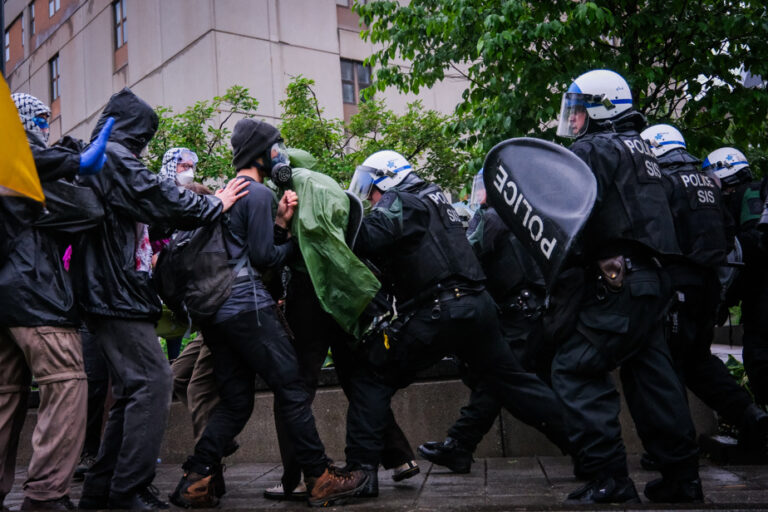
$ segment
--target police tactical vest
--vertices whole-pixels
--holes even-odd
[[[489,225],[503,222],[494,209],[489,207],[476,212],[470,223],[468,236],[472,239],[477,238],[480,245],[479,259],[483,270],[487,277],[486,287],[496,302],[501,305],[516,297],[524,289],[543,289],[545,285],[544,279],[538,267],[523,245],[504,224],[503,228],[504,232],[495,242],[484,237],[484,233],[490,235]]]
[[[416,194],[395,190],[399,197],[410,195],[414,196],[426,206],[429,214],[429,225],[418,243],[408,249],[394,251],[388,266],[390,270],[388,274],[396,298],[402,302],[409,300],[434,288],[439,283],[449,278],[454,278],[469,282],[479,282],[485,279],[482,269],[467,240],[460,216],[452,206],[437,185],[430,184]]]
[[[670,186],[669,203],[673,214],[678,243],[684,256],[695,263],[707,267],[717,266],[726,260],[727,247],[720,192],[714,180],[700,171],[697,165],[691,162],[678,162],[663,166],[662,171],[665,179]]]
[[[680,254],[675,233],[672,216],[662,182],[660,167],[652,152],[635,130],[622,132],[601,132],[587,135],[575,142],[574,147],[583,142],[592,141],[594,151],[606,152],[593,160],[592,171],[605,185],[600,202],[593,211],[585,231],[586,252],[607,257],[612,249],[635,243],[643,245],[655,253],[671,255]],[[606,156],[617,153],[619,161],[608,161]]]

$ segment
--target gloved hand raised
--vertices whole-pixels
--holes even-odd
[[[100,172],[106,161],[106,157],[105,152],[107,143],[115,121],[111,116],[107,120],[96,139],[80,154],[80,166],[78,172],[79,175],[91,175]]]

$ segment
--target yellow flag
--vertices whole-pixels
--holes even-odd
[[[0,138],[3,142],[3,153],[0,159],[0,195],[26,196],[42,203],[45,199],[26,135],[15,105],[12,99],[10,90],[4,79],[0,76]]]

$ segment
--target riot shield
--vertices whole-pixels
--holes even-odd
[[[358,233],[362,224],[364,213],[363,205],[359,198],[349,191],[345,191],[345,192],[349,199],[349,209],[348,222],[345,235],[346,243],[350,249],[354,249]]]
[[[495,146],[486,157],[484,167],[484,179],[487,195],[487,202],[494,207],[510,230],[522,241],[540,268],[549,289],[573,246],[574,241],[586,222],[596,199],[597,185],[593,174],[587,165],[571,151],[557,144],[534,138],[517,138],[504,141]]]

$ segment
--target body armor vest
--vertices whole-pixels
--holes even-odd
[[[719,188],[713,179],[701,172],[696,159],[676,150],[663,156],[660,160],[664,177],[668,185],[670,207],[673,214],[678,243],[684,256],[696,264],[709,267],[717,266],[725,262],[727,246],[720,192]]]
[[[659,164],[649,148],[635,130],[622,132],[601,132],[587,135],[577,141],[575,147],[582,141],[591,141],[595,150],[619,154],[619,162],[607,162],[605,158],[593,158],[592,170],[605,189],[601,191],[600,201],[593,211],[585,231],[586,252],[601,257],[615,255],[615,250],[623,251],[625,247],[630,247],[639,244],[658,254],[673,255],[681,254],[676,239],[672,216],[663,186]]]
[[[422,202],[427,208],[429,215],[429,222],[425,233],[417,243],[410,247],[395,250],[389,262],[387,273],[396,298],[402,302],[409,300],[424,292],[428,292],[442,282],[450,278],[469,283],[481,282],[486,278],[467,240],[460,216],[452,206],[437,185],[430,184],[416,193],[400,191],[394,191],[403,200],[404,216],[409,201],[416,200]]]
[[[500,305],[514,298],[524,289],[530,289],[543,290],[545,285],[544,279],[538,267],[528,252],[526,248],[503,223],[495,209],[489,208],[477,211],[470,224],[470,232],[480,229],[484,233],[477,233],[477,237],[482,237],[479,259],[487,278],[486,287],[496,302]],[[503,234],[494,241],[486,239],[486,235],[493,236],[493,232],[498,229],[503,229]],[[490,250],[486,250],[489,244],[494,244]]]

